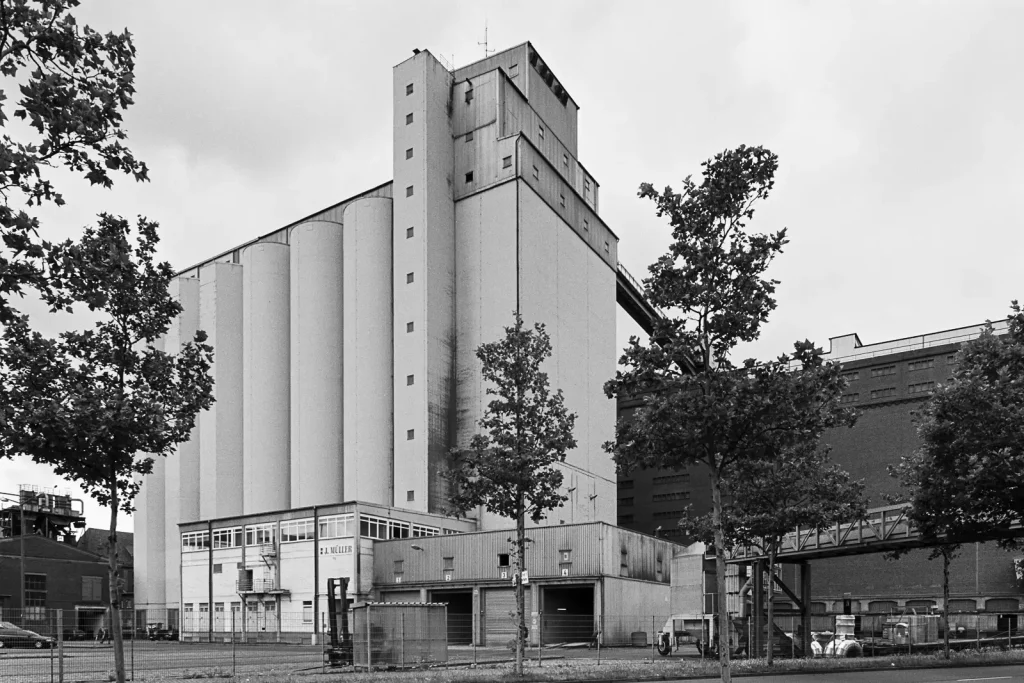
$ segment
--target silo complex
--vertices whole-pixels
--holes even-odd
[[[343,346],[342,225],[331,221],[309,220],[290,230],[290,323],[291,390],[290,483],[292,508],[339,502],[343,495]]]
[[[346,207],[344,215],[344,371],[345,375],[344,396],[344,499],[390,504],[392,475],[393,346],[392,299],[392,200],[387,198],[368,198],[355,201]]]
[[[199,416],[200,500],[200,517],[206,519],[241,514],[242,510],[242,352],[242,266],[232,263],[214,262],[200,269],[199,327],[208,333],[208,343],[215,349],[212,373],[215,383],[213,389],[215,401],[209,411]]]
[[[243,249],[241,256],[243,271],[242,304],[243,332],[243,512],[247,514],[287,508],[290,504],[290,467],[289,463],[290,429],[290,344],[289,245],[275,242],[260,242]]]

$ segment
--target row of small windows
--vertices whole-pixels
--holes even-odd
[[[676,491],[662,494],[656,494],[652,496],[652,501],[656,502],[660,502],[674,500],[688,500],[690,497],[690,491]]]
[[[398,520],[360,515],[360,532],[363,537],[381,540],[397,538],[436,536],[443,532],[440,528],[406,522]],[[319,519],[319,539],[327,539],[350,537],[354,535],[355,517],[352,513],[327,517]],[[288,543],[314,540],[316,536],[313,518],[296,520],[285,520],[280,523],[281,543]],[[277,529],[273,522],[245,527],[246,546],[274,545]],[[181,533],[182,552],[209,551],[210,534],[207,530]],[[241,526],[235,528],[213,530],[214,549],[241,546],[242,532]],[[443,529],[444,533],[458,533],[449,529]]]
[[[871,377],[874,378],[891,375],[895,374],[895,365],[889,365],[873,368],[871,370]]]
[[[859,393],[849,393],[841,396],[840,401],[841,404],[846,404],[855,403],[859,401]]]
[[[880,389],[870,391],[870,398],[873,399],[890,397],[896,394],[896,387],[887,387]]]
[[[848,382],[859,381],[859,371],[850,371],[842,373],[841,377]]]
[[[652,517],[657,518],[674,518],[678,519],[686,516],[686,510],[671,510],[669,511],[658,511],[653,513]]]
[[[624,497],[619,499],[618,497],[617,502],[619,506],[634,506],[634,497]]]
[[[656,485],[672,484],[689,482],[690,476],[687,472],[682,474],[678,474],[661,476],[653,478],[653,483]]]
[[[917,371],[926,369],[930,369],[934,367],[934,359],[931,358],[923,360],[910,362],[908,364],[908,371]]]
[[[634,488],[634,480],[620,480],[617,485],[619,490],[630,489]]]
[[[934,390],[935,382],[933,381],[929,381],[925,382],[908,384],[908,394],[926,393]]]
[[[911,361],[907,363],[907,370],[912,372],[935,368],[935,358],[928,358],[916,361]],[[875,378],[889,376],[896,374],[896,364],[891,364],[870,369],[870,377]],[[849,382],[857,381],[861,378],[859,371],[855,370],[842,373],[842,377]],[[947,356],[946,361],[947,365],[956,365],[956,354]]]

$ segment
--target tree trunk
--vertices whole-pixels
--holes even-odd
[[[718,646],[721,671],[721,682],[726,683],[731,683],[729,632],[729,618],[726,602],[726,563],[724,553],[725,542],[722,515],[722,498],[720,477],[715,469],[711,467],[711,479],[713,498],[713,507],[712,511],[714,531],[716,575],[718,622]]]
[[[525,514],[521,504],[516,521],[516,538],[515,545],[516,564],[514,568],[516,579],[515,585],[516,613],[516,626],[517,632],[515,645],[516,649],[515,669],[516,675],[520,676],[524,673],[523,669],[525,652],[525,645],[528,634],[525,615],[525,587],[523,583],[523,572],[525,568]]]
[[[950,553],[944,548],[942,553],[943,567],[943,609],[944,631],[943,645],[944,649],[944,656],[946,660],[950,660],[949,639],[949,575]]]
[[[768,558],[768,586],[765,595],[767,602],[767,665],[773,666],[773,655],[774,649],[773,645],[774,631],[774,602],[773,598],[774,588],[774,575],[773,573],[777,551],[774,542],[769,549]]]
[[[115,480],[110,485],[110,519],[108,545],[109,618],[113,644],[115,672],[117,683],[125,683],[126,677],[124,661],[124,651],[122,627],[120,613],[120,601],[121,593],[118,574],[119,566],[117,550],[117,520],[119,501]]]

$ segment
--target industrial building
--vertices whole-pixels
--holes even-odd
[[[913,416],[937,385],[950,379],[961,344],[979,335],[984,325],[976,325],[866,345],[854,334],[832,338],[826,359],[841,362],[849,386],[841,401],[861,413],[855,428],[830,430],[822,440],[832,448],[831,457],[856,479],[865,481],[870,506],[885,506],[884,494],[898,492],[898,483],[886,469],[920,445]],[[812,609],[819,613],[881,613],[908,608],[923,610],[942,606],[942,561],[928,561],[928,550],[916,550],[893,562],[876,553],[812,560]],[[686,542],[676,525],[688,504],[696,515],[711,510],[710,489],[705,472],[696,467],[684,472],[648,470],[618,476],[618,521],[621,526]],[[1022,587],[1015,570],[1016,554],[1000,550],[995,543],[978,543],[966,546],[950,566],[950,611],[1018,612],[1021,608]],[[639,399],[620,402],[620,414],[626,415],[642,403]],[[1006,321],[992,323],[996,335],[1005,332]]]
[[[420,49],[393,69],[393,179],[179,272],[171,287],[184,310],[160,344],[172,354],[202,328],[215,349],[215,406],[200,416],[192,438],[145,477],[137,503],[136,606],[172,623],[187,605],[251,602],[266,615],[270,592],[236,590],[259,573],[278,597],[289,591],[297,608],[325,593],[328,571],[317,571],[318,585],[288,585],[289,571],[268,565],[270,551],[284,563],[294,518],[321,544],[319,515],[350,515],[351,555],[370,565],[374,544],[424,527],[462,531],[506,528],[511,522],[480,510],[465,522],[444,518],[447,493],[443,472],[450,449],[467,445],[487,402],[475,351],[481,343],[498,339],[518,310],[527,324],[545,323],[554,350],[545,367],[552,387],[564,390],[566,407],[576,414],[576,445],[563,464],[565,505],[549,514],[547,523],[571,525],[615,522],[615,471],[601,444],[614,438],[615,404],[603,394],[603,385],[616,371],[616,302],[641,319],[651,313],[636,285],[617,264],[618,238],[599,216],[599,184],[577,159],[577,104],[531,43],[522,44],[456,70]],[[225,573],[204,590],[192,590],[193,572],[200,558]],[[372,587],[351,563],[335,568],[351,577],[357,598],[371,597]],[[365,518],[399,520],[378,535],[355,534]],[[258,536],[269,523],[278,535]]]

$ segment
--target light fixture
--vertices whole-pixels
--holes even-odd
[[[410,544],[410,548],[417,551],[424,551],[424,548],[420,546],[415,544]]]

